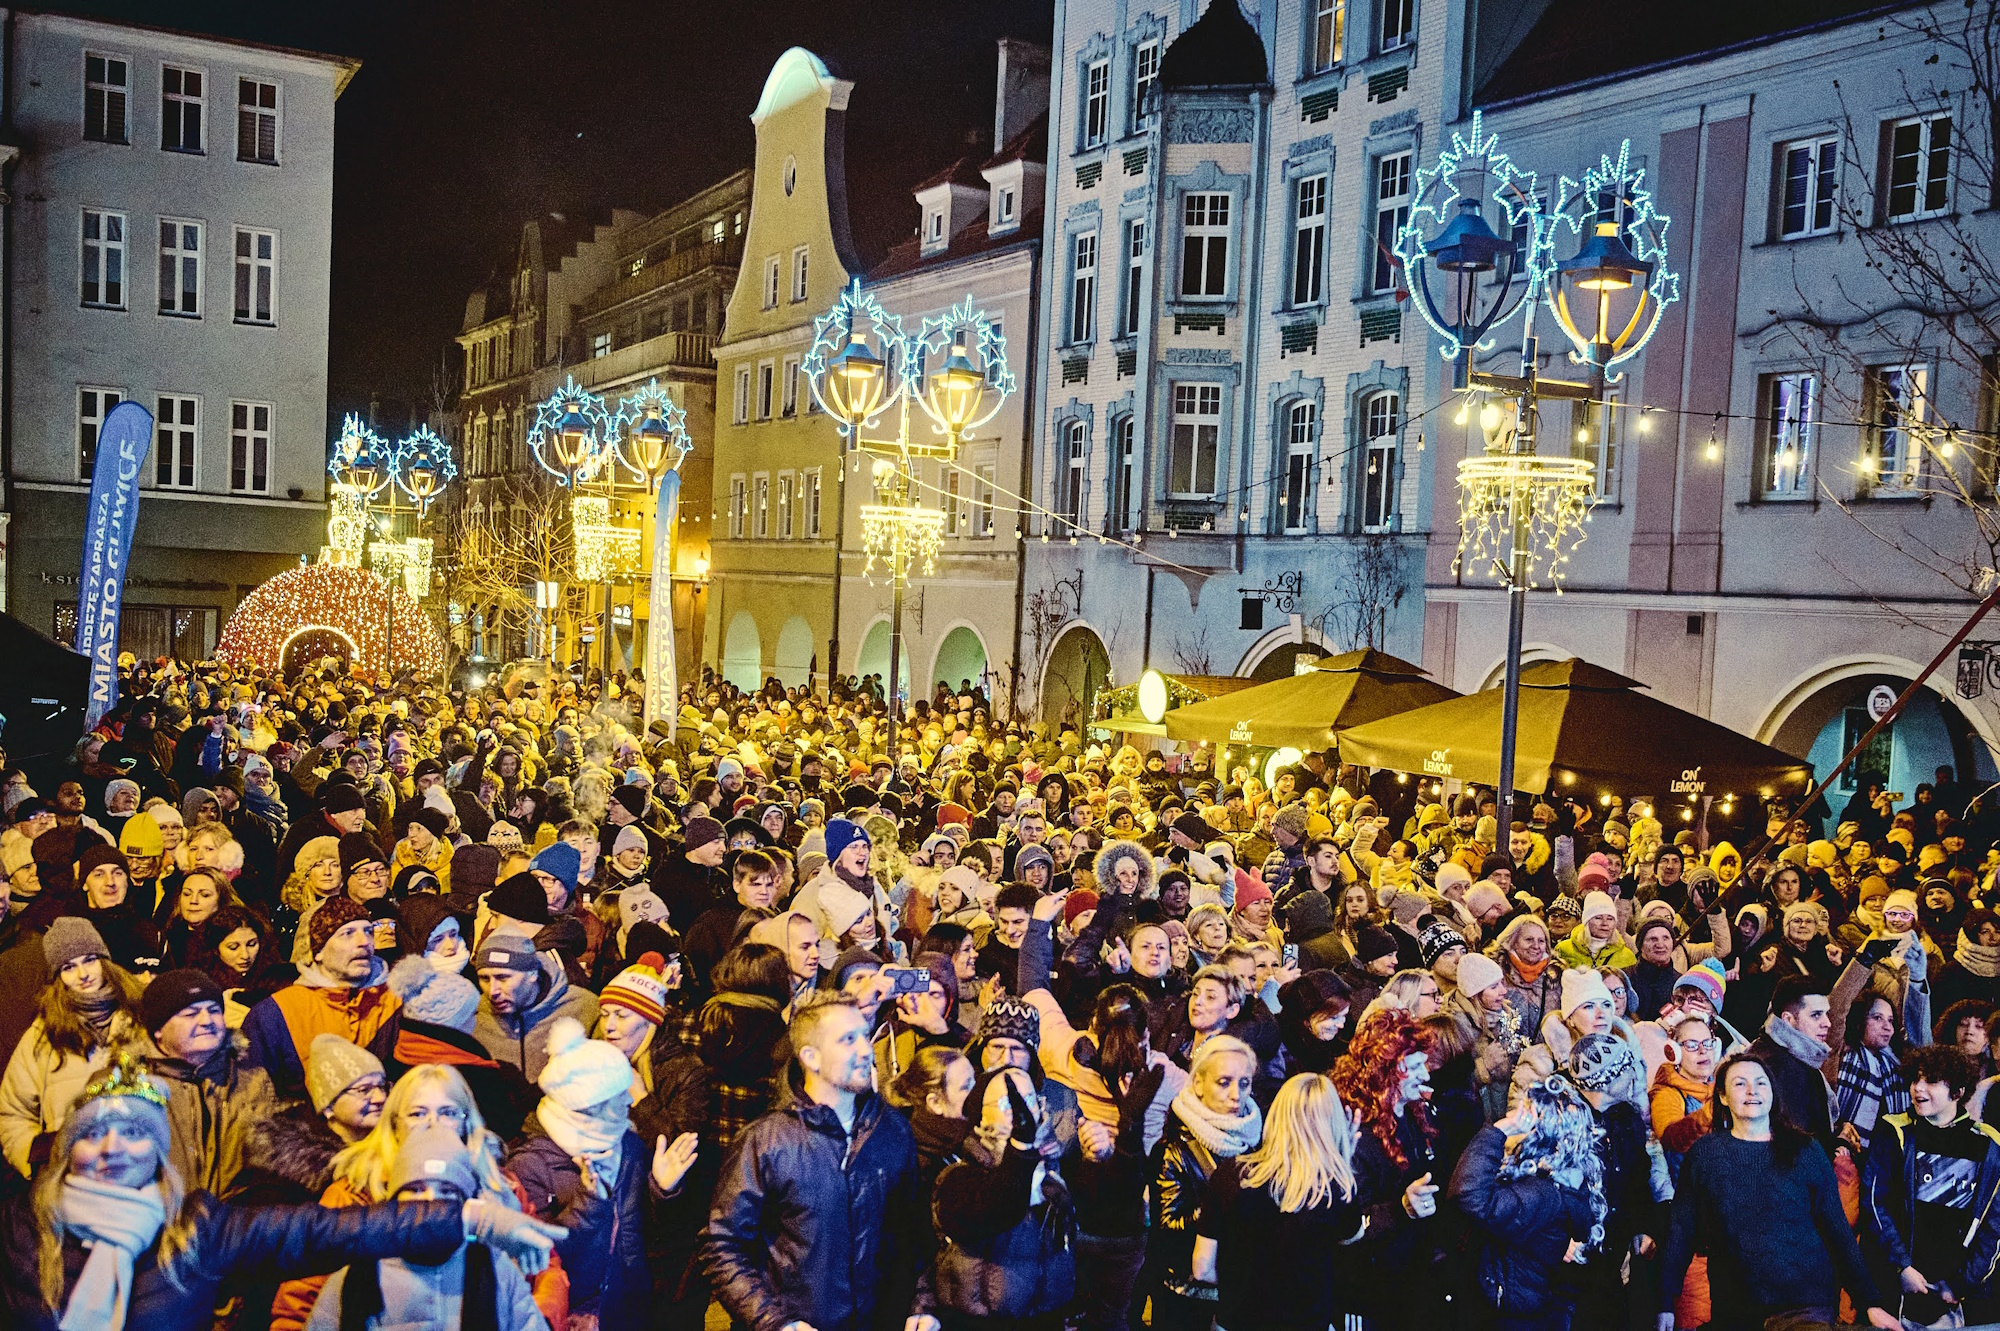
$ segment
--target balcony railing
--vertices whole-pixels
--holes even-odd
[[[709,244],[682,251],[649,264],[640,270],[595,291],[583,302],[580,314],[584,319],[711,267],[735,266],[741,261],[742,241],[738,237],[718,244]]]
[[[645,372],[662,368],[714,370],[713,338],[710,334],[684,331],[665,333],[624,346],[599,357],[581,359],[571,368],[579,383],[589,388],[634,377]]]

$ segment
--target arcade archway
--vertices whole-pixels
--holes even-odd
[[[1064,631],[1055,642],[1044,666],[1040,692],[1041,713],[1044,720],[1053,723],[1067,722],[1081,726],[1087,721],[1096,697],[1109,681],[1110,667],[1108,652],[1098,635],[1080,621]]]

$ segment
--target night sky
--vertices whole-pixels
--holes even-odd
[[[511,265],[522,222],[540,214],[605,215],[613,205],[653,212],[753,162],[750,116],[770,66],[786,47],[803,44],[856,84],[848,119],[847,153],[852,221],[864,261],[872,262],[917,223],[909,188],[961,153],[989,147],[997,37],[1050,40],[1050,0],[944,4],[931,0],[723,0],[702,4],[632,0],[339,0],[338,4],[297,0],[81,0],[51,8],[354,56],[364,65],[338,103],[329,414],[332,421],[380,396],[385,425],[400,427],[404,402],[421,401],[474,285]]]

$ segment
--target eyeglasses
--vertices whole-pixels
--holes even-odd
[[[1712,1053],[1720,1048],[1720,1039],[1713,1037],[1686,1039],[1679,1041],[1680,1047],[1688,1053],[1698,1053],[1706,1051]]]
[[[1425,988],[1419,990],[1418,998],[1441,999],[1441,990],[1435,987]]]

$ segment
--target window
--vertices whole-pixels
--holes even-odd
[[[1835,194],[1838,176],[1838,138],[1825,138],[1786,144],[1782,147],[1783,189],[1780,229],[1781,238],[1788,239],[1827,233],[1833,229],[1835,217]]]
[[[941,243],[944,238],[944,212],[940,209],[927,210],[924,227],[924,237],[926,242],[932,244]]]
[[[817,467],[801,474],[801,504],[803,511],[804,536],[809,539],[819,539],[822,533],[821,516],[821,473]]]
[[[1299,306],[1317,304],[1323,299],[1324,266],[1327,214],[1327,175],[1320,174],[1302,178],[1297,184],[1296,197],[1292,305]]]
[[[1180,292],[1183,297],[1220,297],[1227,293],[1231,197],[1225,193],[1196,193],[1186,195],[1183,206],[1183,257]]]
[[[773,412],[775,367],[773,362],[765,361],[758,364],[757,409],[757,420],[770,420]]]
[[[591,333],[590,342],[590,357],[594,359],[608,356],[613,349],[612,342],[612,333],[608,330]]]
[[[1791,373],[1765,376],[1763,383],[1762,462],[1759,471],[1759,496],[1776,499],[1811,497],[1813,481],[1813,446],[1819,408],[1816,377],[1809,373]]]
[[[278,83],[240,78],[238,113],[238,160],[275,165],[279,159],[279,87]]]
[[[78,403],[78,440],[79,478],[87,482],[92,479],[99,433],[105,419],[113,408],[124,398],[123,390],[98,387],[85,386],[79,388]]]
[[[1133,528],[1131,505],[1135,462],[1134,452],[1135,416],[1128,414],[1115,419],[1112,426],[1111,471],[1111,500],[1108,513],[1108,526],[1112,532],[1126,532]]]
[[[802,246],[795,249],[792,256],[792,285],[791,298],[793,302],[802,302],[807,299],[808,287],[809,247]]]
[[[231,437],[231,492],[236,493],[267,494],[270,488],[271,432],[272,406],[266,402],[232,402]]]
[[[1085,421],[1073,420],[1068,423],[1064,431],[1065,451],[1064,466],[1058,477],[1059,492],[1057,498],[1058,511],[1073,530],[1079,523],[1082,510],[1084,485],[1088,459],[1088,427]]]
[[[1619,476],[1622,457],[1622,429],[1623,413],[1618,395],[1610,392],[1601,405],[1582,401],[1571,402],[1571,456],[1590,461],[1594,467],[1592,499],[1594,503],[1616,503],[1619,495]]]
[[[1069,343],[1074,344],[1087,343],[1093,339],[1098,237],[1094,230],[1074,236],[1073,249]]]
[[[1140,329],[1144,308],[1144,264],[1146,244],[1146,221],[1136,219],[1125,223],[1125,261],[1123,280],[1121,333],[1128,337],[1135,336]]]
[[[1160,59],[1160,43],[1155,39],[1138,44],[1134,49],[1132,65],[1132,98],[1130,126],[1135,133],[1156,110]]]
[[[197,221],[162,218],[160,222],[159,312],[164,315],[198,317],[200,312],[202,233],[204,225]]]
[[[997,208],[998,221],[1003,224],[1015,222],[1016,213],[1016,191],[1012,186],[999,189]]]
[[[740,474],[732,477],[730,483],[729,536],[733,539],[740,539],[744,536],[747,504],[746,478]]]
[[[756,539],[767,539],[770,534],[770,476],[760,473],[753,478],[753,506],[752,510],[753,534]]]
[[[780,473],[777,482],[777,509],[778,535],[780,539],[789,540],[794,537],[795,523],[794,498],[795,490],[795,477],[791,472]]]
[[[95,53],[85,52],[84,136],[86,140],[122,144],[129,143],[128,118],[129,68],[125,58]]]
[[[1915,487],[1922,473],[1920,446],[1915,431],[1926,415],[1927,369],[1923,366],[1874,367],[1867,376],[1871,445],[1870,456],[1863,458],[1863,473],[1872,488],[1887,491],[1908,491]]]
[[[997,345],[1002,349],[996,354],[990,355],[984,364],[985,380],[989,386],[998,387],[1007,366],[1004,349],[1005,326],[1003,317],[996,316],[990,321]]]
[[[1415,37],[1417,0],[1382,0],[1382,20],[1380,49],[1385,52],[1401,48],[1409,44]]]
[[[1377,293],[1391,292],[1399,286],[1401,265],[1395,252],[1397,238],[1408,219],[1411,196],[1412,154],[1405,152],[1378,158],[1376,178],[1376,214],[1374,234],[1374,256],[1371,291]]]
[[[193,490],[197,484],[197,454],[198,400],[192,396],[162,395],[157,398],[155,418],[156,430],[155,481],[158,486]]]
[[[1330,69],[1341,62],[1344,36],[1346,0],[1314,0],[1312,42],[1312,71],[1316,72]]]
[[[1365,399],[1361,413],[1365,461],[1361,498],[1361,527],[1366,533],[1393,530],[1396,506],[1396,468],[1400,430],[1400,401],[1398,393],[1378,392]]]
[[[996,501],[995,464],[988,463],[977,466],[977,481],[976,504],[974,516],[974,536],[981,538],[991,538],[995,531],[995,505]]]
[[[944,477],[943,509],[945,518],[945,535],[954,538],[959,536],[963,525],[960,505],[962,501],[961,488],[961,472],[955,468],[950,468]]]
[[[1221,411],[1221,390],[1219,385],[1197,384],[1176,384],[1173,391],[1172,447],[1170,461],[1169,491],[1176,496],[1207,497],[1214,494]]]
[[[794,356],[784,359],[782,370],[782,415],[788,418],[797,416],[800,372],[800,359]]]
[[[125,309],[125,214],[86,209],[82,213],[82,260],[81,303],[86,306],[117,309]]]
[[[747,365],[738,368],[736,383],[736,392],[733,409],[733,422],[738,425],[746,424],[749,417],[749,407],[751,395],[751,370]]]
[[[777,255],[766,257],[765,264],[763,295],[763,308],[774,308],[779,304],[780,286],[780,261]]]
[[[238,227],[235,232],[235,318],[237,322],[269,324],[274,322],[278,238],[274,231]]]
[[[1892,223],[1942,215],[1949,207],[1951,119],[1948,113],[1896,122],[1889,127],[1889,183],[1887,217]]]
[[[1097,147],[1105,142],[1108,129],[1110,66],[1108,61],[1097,61],[1088,66],[1085,83],[1084,126],[1084,148]]]
[[[162,150],[195,153],[204,152],[204,73],[199,70],[167,65],[162,67],[162,103],[161,146]]]
[[[1318,418],[1317,405],[1311,401],[1298,401],[1288,411],[1285,463],[1281,495],[1281,529],[1289,535],[1308,531],[1308,510],[1315,459]]]

